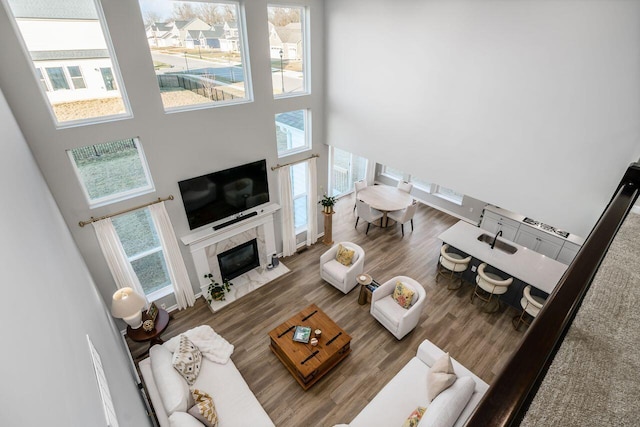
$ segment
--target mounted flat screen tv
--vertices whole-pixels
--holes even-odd
[[[194,229],[242,212],[256,206],[269,202],[269,197],[266,160],[261,160],[255,162],[181,181],[178,183],[187,216],[190,229]]]

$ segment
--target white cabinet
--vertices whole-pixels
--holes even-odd
[[[578,250],[580,249],[580,245],[579,245],[566,241],[561,249],[557,258],[557,261],[561,262],[568,265],[571,263],[577,254]]]
[[[581,246],[568,241],[556,235],[515,219],[515,214],[508,216],[508,211],[488,205],[484,210],[480,227],[493,235],[502,230],[502,237],[541,254],[565,264],[570,264],[573,260]]]
[[[520,224],[518,221],[506,217],[485,209],[480,227],[495,235],[498,231],[502,230],[502,237],[507,240],[514,241]]]
[[[529,226],[525,224],[521,224],[514,241],[519,244],[548,257],[554,259],[558,256],[563,246],[564,240],[558,237],[549,234],[541,230]]]

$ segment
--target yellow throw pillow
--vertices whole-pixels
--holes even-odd
[[[192,415],[206,426],[209,427],[217,427],[218,423],[218,418],[215,406],[212,397],[205,392],[195,389],[192,392],[196,404],[188,410],[188,413]]]
[[[402,426],[403,427],[417,427],[420,421],[427,409],[426,407],[417,407],[409,416],[405,421]]]
[[[356,250],[352,250],[345,247],[340,244],[339,245],[338,250],[336,256],[336,260],[342,264],[346,266],[350,266],[352,264],[352,260]]]
[[[396,284],[392,297],[401,307],[407,309],[411,306],[415,292],[407,285],[399,281]]]

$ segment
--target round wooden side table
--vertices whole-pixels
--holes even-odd
[[[367,285],[371,284],[373,280],[369,274],[364,273],[356,277],[357,282],[360,284],[360,291],[358,299],[358,304],[363,305],[371,300],[371,291],[367,287]]]
[[[160,336],[169,324],[169,315],[167,311],[163,309],[159,309],[154,324],[154,328],[148,332],[141,327],[133,330],[129,325],[127,328],[127,336],[134,341],[141,342],[150,341],[150,347],[156,344],[162,344],[163,342]],[[143,321],[149,319],[145,310],[143,313]]]

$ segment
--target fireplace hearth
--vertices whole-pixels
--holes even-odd
[[[258,247],[256,238],[234,247],[217,255],[220,270],[223,281],[227,280],[231,280],[255,268],[260,266]]]

